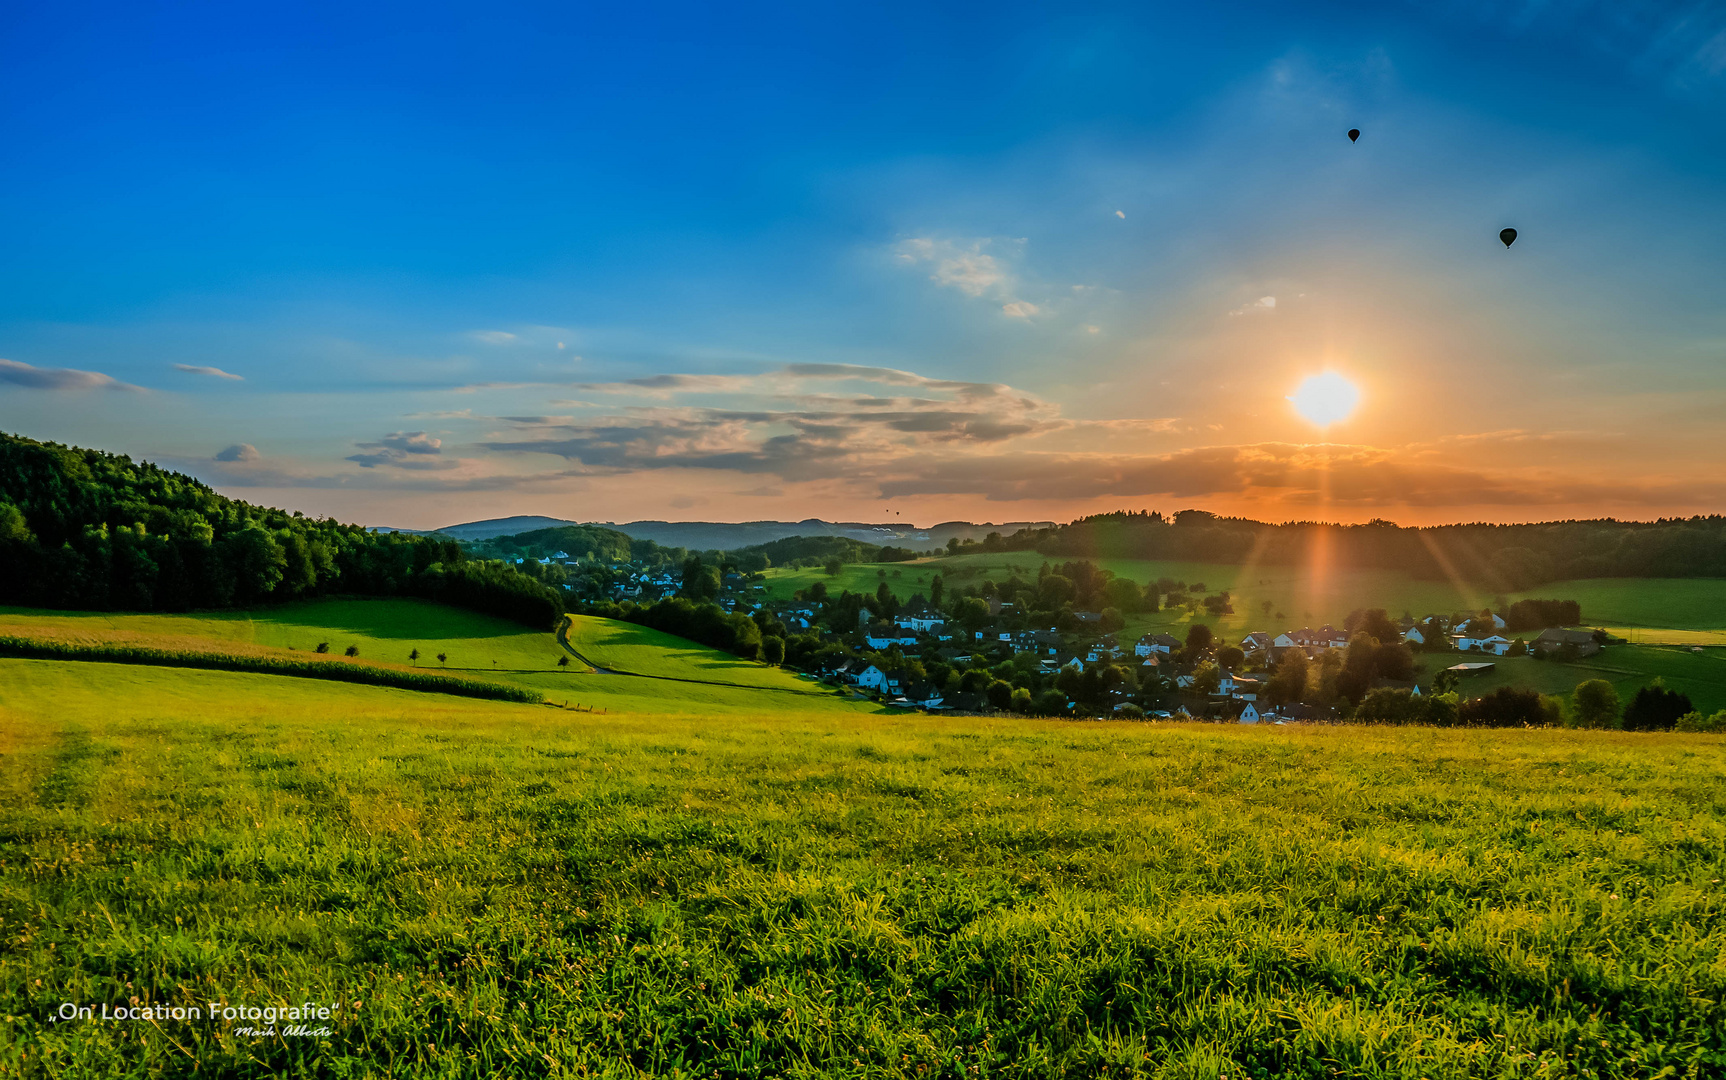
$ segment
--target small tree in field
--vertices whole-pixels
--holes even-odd
[[[442,664],[447,661],[447,654],[440,652],[435,658]]]
[[[1621,705],[1619,696],[1611,683],[1603,679],[1592,679],[1578,684],[1573,693],[1573,715],[1577,726],[1587,728],[1616,728],[1619,724]]]
[[[558,664],[557,666],[561,668],[565,668],[569,666],[570,660],[568,655],[559,656]]]
[[[344,651],[344,655],[350,658],[356,657],[360,654],[357,645],[350,644]]]
[[[329,644],[326,642],[320,642],[315,648],[315,652],[319,654],[327,654],[329,651]]]
[[[417,661],[421,655],[417,647],[411,651],[409,656],[410,662],[414,663],[417,667]]]

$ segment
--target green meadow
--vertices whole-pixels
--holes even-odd
[[[423,668],[519,685],[544,694],[553,704],[605,711],[715,715],[769,712],[783,708],[854,714],[878,707],[851,700],[812,681],[631,624],[579,616],[572,617],[570,641],[579,653],[604,665],[660,678],[593,673],[565,649],[554,633],[527,630],[515,622],[413,599],[324,599],[249,611],[173,615],[42,611],[0,606],[0,632],[45,635],[77,642],[124,641],[168,647],[202,649],[224,645],[304,653],[325,642],[337,657],[351,644],[360,650],[351,663]]]
[[[1235,613],[1216,618],[1200,609],[1195,618],[1182,608],[1128,619],[1130,634],[1171,630],[1180,633],[1194,620],[1226,634],[1341,623],[1352,610],[1381,607],[1394,617],[1452,613],[1531,597],[1579,600],[1586,621],[1637,641],[1691,645],[1726,645],[1726,579],[1598,579],[1556,582],[1529,591],[1498,596],[1448,582],[1417,579],[1402,571],[1334,569],[1318,575],[1306,567],[1099,559],[1097,565],[1142,584],[1164,578],[1207,585],[1207,596],[1228,589]],[[817,568],[767,570],[767,595],[782,599],[820,580],[831,590],[875,591],[884,580],[901,600],[927,590],[934,575],[941,574],[948,590],[989,579],[1001,581],[1016,573],[1033,580],[1042,562],[1061,563],[1031,551],[965,555],[895,564],[848,565],[836,578]]]
[[[1239,1077],[1713,1077],[1726,1065],[1726,740],[1673,734],[1117,724],[790,711],[710,717],[612,716],[246,674],[4,659],[0,680],[0,1076]],[[338,1003],[328,1036],[247,1036],[232,1023],[49,1021],[60,1003]]]

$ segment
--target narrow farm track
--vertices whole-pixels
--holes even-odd
[[[831,696],[829,692],[808,690],[789,687],[773,687],[644,673],[603,665],[578,651],[568,639],[568,632],[571,626],[571,619],[566,615],[559,623],[556,635],[559,644],[570,654],[597,674],[606,674],[698,685],[723,687],[800,696],[825,698]]]

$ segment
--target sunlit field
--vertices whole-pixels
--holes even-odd
[[[594,673],[561,645],[554,633],[439,604],[403,599],[328,599],[247,611],[177,615],[40,611],[13,607],[0,608],[0,632],[89,642],[120,641],[197,649],[294,650],[302,656],[325,642],[338,658],[352,644],[359,654],[347,662],[442,671],[530,688],[558,705],[614,712],[684,713],[706,715],[772,712],[783,708],[850,713],[875,710],[876,706],[852,701],[809,680],[631,624],[573,616],[569,640],[579,653],[603,665],[659,678]]]
[[[250,675],[0,660],[0,1071],[13,1076],[1162,1076],[1713,1076],[1726,1066],[1726,745],[1718,737],[1597,732],[1225,727],[850,715],[610,716]],[[125,1002],[339,1001],[328,1038],[236,1038],[225,1024],[46,1023],[59,1002]]]

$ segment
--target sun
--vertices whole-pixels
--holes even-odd
[[[1305,378],[1288,398],[1302,417],[1317,426],[1323,428],[1347,418],[1357,407],[1361,396],[1359,388],[1346,378],[1335,372],[1327,371]]]

